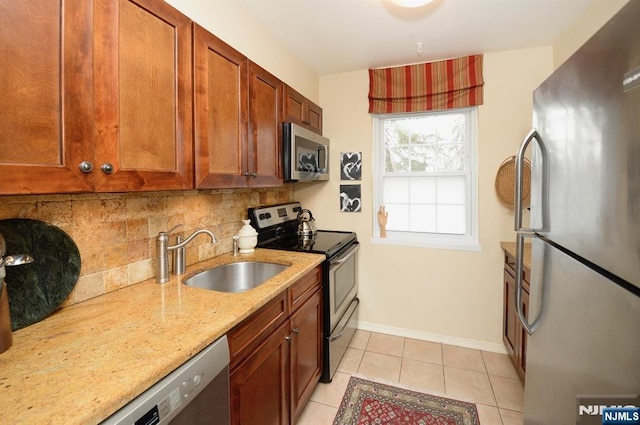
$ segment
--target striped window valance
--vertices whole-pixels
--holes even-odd
[[[459,108],[483,104],[483,78],[482,71],[483,55],[474,55],[465,57],[440,61],[398,67],[369,70],[370,85],[369,90],[369,112],[378,114],[415,112]]]

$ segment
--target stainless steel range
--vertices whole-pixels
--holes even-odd
[[[303,210],[299,202],[248,209],[248,215],[252,225],[258,232],[258,247],[291,251],[300,251],[324,254],[327,259],[322,263],[323,273],[323,369],[320,381],[330,382],[341,360],[356,329],[359,302],[358,293],[357,252],[360,246],[355,232],[318,230],[309,231],[308,220],[313,218],[308,210]]]

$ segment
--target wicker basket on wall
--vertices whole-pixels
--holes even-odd
[[[514,209],[516,172],[515,159],[515,155],[504,160],[500,166],[496,175],[495,184],[496,193],[501,203],[510,209]],[[523,162],[523,180],[522,197],[523,207],[528,207],[530,203],[531,179],[531,165],[528,159],[525,158]]]

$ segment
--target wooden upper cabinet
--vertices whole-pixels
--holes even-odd
[[[195,127],[195,187],[203,188],[275,186],[283,184],[280,157],[282,110],[282,82],[250,61],[242,54],[200,26],[194,23]]]
[[[95,2],[94,9],[94,77],[96,142],[94,179],[96,191],[187,189],[192,187],[192,92],[191,53],[192,49],[191,20],[165,2],[154,0],[114,0]]]
[[[248,120],[247,97],[247,73],[248,61],[246,57],[203,28],[194,23],[194,59],[195,91],[194,101],[195,133],[195,188],[236,187],[246,186],[247,177],[243,174],[248,171],[248,160],[244,153],[247,149],[247,124]]]
[[[292,88],[284,84],[284,121],[295,123],[319,134],[322,134],[322,109],[317,105]]]
[[[72,1],[0,1],[0,56],[2,60],[0,73],[0,194],[80,192],[91,190],[91,180],[78,168],[81,162],[92,158],[93,127],[92,106],[92,2],[82,0]]]
[[[249,169],[253,179],[248,180],[251,186],[279,186],[283,184],[282,159],[282,107],[283,83],[278,79],[255,63],[249,62]]]

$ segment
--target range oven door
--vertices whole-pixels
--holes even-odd
[[[324,303],[325,309],[323,355],[323,368],[320,381],[326,383],[330,382],[356,330],[357,325],[359,300],[357,296],[358,287],[357,264],[357,252],[360,245],[356,242],[351,245],[342,253],[328,260],[325,265],[326,276],[324,282],[325,286],[324,293],[325,299]]]
[[[328,313],[330,318],[330,331],[333,332],[338,322],[343,316],[349,307],[352,301],[356,298],[358,290],[357,261],[357,256],[356,254],[359,249],[359,243],[354,243],[339,255],[329,260],[329,309]]]

